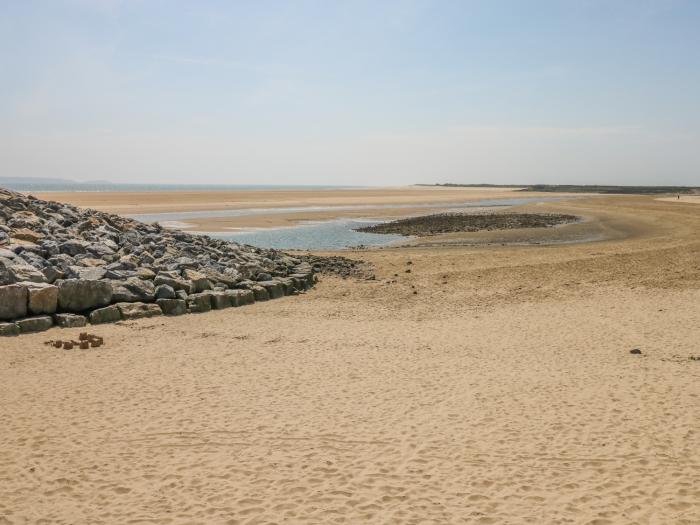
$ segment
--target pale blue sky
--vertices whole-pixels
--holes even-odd
[[[25,176],[153,182],[207,183],[404,184],[423,182],[700,184],[700,2],[692,0],[429,1],[292,1],[25,0],[0,0],[0,176]]]

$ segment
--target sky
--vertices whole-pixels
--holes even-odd
[[[698,0],[433,0],[243,1],[191,0],[0,0],[0,177],[46,177],[123,182],[176,183],[393,185],[421,183],[568,184],[659,184],[700,185],[700,8]]]

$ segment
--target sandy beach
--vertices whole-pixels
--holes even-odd
[[[0,340],[0,524],[55,523],[252,524],[256,523],[489,524],[700,524],[700,360],[700,274],[700,206],[630,196],[589,198],[520,207],[586,216],[588,222],[557,229],[559,244],[519,246],[519,232],[440,236],[419,241],[419,246],[343,253],[374,264],[377,280],[357,281],[326,277],[306,295],[204,314],[123,322],[91,329],[107,342],[100,350],[66,351],[46,347],[42,342],[80,329],[59,330]],[[224,195],[215,204],[197,196],[189,202],[147,202],[151,198],[105,194],[53,195],[49,197],[117,212],[215,208],[231,201]],[[352,200],[352,189],[347,196],[283,197],[267,206]],[[459,200],[454,190],[430,190],[431,199]],[[236,199],[235,205],[260,206],[266,194]],[[410,189],[401,198],[425,203],[424,191]],[[527,233],[528,240],[554,235],[550,230]],[[596,242],[565,242],[596,234]]]

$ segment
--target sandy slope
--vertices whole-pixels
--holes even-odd
[[[59,330],[0,342],[0,523],[524,523],[659,524],[700,522],[700,362],[687,359],[700,351],[700,207],[641,198],[613,197],[556,205],[575,213],[586,213],[617,239],[595,243],[538,247],[436,247],[373,251],[356,254],[376,264],[378,281],[358,283],[327,278],[308,295],[202,315],[146,320],[92,329],[106,338],[107,346],[99,351],[59,351],[42,346],[42,341],[65,334]],[[642,348],[643,356],[630,355],[630,348]]]

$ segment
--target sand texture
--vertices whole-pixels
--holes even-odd
[[[588,227],[607,234],[606,241],[545,246],[491,245],[436,245],[358,252],[353,255],[375,264],[377,281],[359,281],[325,278],[307,295],[199,315],[133,321],[91,328],[106,341],[100,350],[66,351],[45,347],[42,342],[81,329],[58,330],[0,341],[0,523],[305,524],[560,524],[700,524],[700,362],[690,358],[700,355],[700,206],[663,202],[644,197],[604,197],[546,206],[547,210],[589,217]]]

